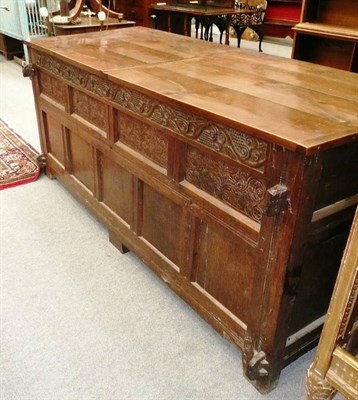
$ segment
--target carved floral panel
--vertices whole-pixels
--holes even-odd
[[[65,106],[65,98],[66,100],[65,91],[65,86],[64,82],[54,78],[48,74],[42,72],[40,81],[41,83],[41,92],[63,106]]]
[[[166,137],[158,133],[158,130],[142,122],[129,117],[125,114],[121,113],[118,118],[119,140],[156,163],[162,167],[167,168],[168,152],[168,141]]]
[[[266,188],[263,181],[236,167],[231,166],[220,160],[213,159],[208,155],[201,152],[193,148],[186,153],[186,160],[185,179],[192,184],[254,220],[258,222],[262,219],[265,207],[265,198]]]
[[[89,96],[84,93],[77,90],[73,90],[73,106],[72,111],[87,121],[103,130],[103,131],[108,132],[108,117],[107,106],[98,100],[93,98]]]

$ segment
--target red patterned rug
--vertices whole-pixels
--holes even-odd
[[[40,176],[40,169],[36,161],[39,154],[18,135],[11,129],[0,119],[0,190],[35,181]]]

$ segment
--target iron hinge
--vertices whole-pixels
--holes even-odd
[[[264,351],[259,351],[254,350],[254,352],[253,356],[249,362],[248,366],[247,377],[251,380],[255,380],[259,378],[259,377],[263,377],[268,376],[268,368],[269,364],[267,360],[266,359],[266,355]]]
[[[35,69],[33,67],[32,63],[30,63],[23,66],[23,77],[33,77],[35,74]]]
[[[277,184],[267,190],[267,199],[266,216],[273,216],[278,214],[287,209],[289,205],[288,198],[288,189],[285,185]]]

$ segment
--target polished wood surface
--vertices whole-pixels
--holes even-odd
[[[177,13],[185,14],[195,16],[215,16],[220,15],[240,13],[240,10],[233,8],[225,8],[210,6],[212,7],[194,5],[190,6],[189,5],[185,5],[171,4],[173,5],[151,4],[150,9],[159,11],[163,11]]]
[[[353,74],[311,64],[240,50],[151,29],[136,27],[78,36],[58,37],[31,41],[29,45],[34,71],[33,84],[43,150],[46,156],[48,176],[57,178],[108,227],[111,242],[122,251],[132,250],[219,332],[242,349],[245,374],[262,393],[272,390],[277,383],[282,368],[313,345],[317,340],[330,297],[358,198],[357,160],[358,156],[357,77]]]
[[[139,26],[150,26],[149,22],[148,13],[148,9],[149,5],[154,1],[150,0],[106,0],[108,1],[103,0],[102,5],[110,6],[113,11],[124,14],[124,19],[130,20],[135,22]],[[90,0],[90,8],[94,10],[98,9],[99,0]],[[114,17],[116,15],[109,15]]]
[[[85,33],[94,32],[102,30],[102,31],[110,29],[116,29],[129,27],[133,27],[136,23],[132,21],[123,20],[119,21],[118,19],[112,18],[107,18],[101,25],[101,21],[96,17],[80,17],[81,23],[71,24],[54,24],[54,30],[56,35],[68,35],[80,33]]]
[[[101,38],[94,35],[83,38],[57,38],[53,40],[37,40],[32,47],[43,46],[47,52],[55,52],[57,57],[81,66],[93,72],[113,70],[108,76],[110,80],[123,79],[128,83],[160,94],[171,101],[179,101],[191,107],[197,107],[212,115],[217,119],[224,119],[239,127],[245,125],[260,138],[271,140],[278,144],[310,154],[320,148],[327,148],[341,142],[349,142],[357,134],[357,77],[348,73],[337,74],[336,70],[266,55],[258,56],[249,51],[231,49],[176,36],[163,32],[136,27],[119,32],[103,32]],[[273,90],[278,92],[273,101]],[[106,57],[101,57],[102,52],[106,52]],[[271,117],[279,114],[279,119]],[[137,68],[128,70],[128,66]],[[216,97],[220,93],[220,102]],[[102,39],[101,46],[97,44]],[[335,96],[331,96],[334,89]]]

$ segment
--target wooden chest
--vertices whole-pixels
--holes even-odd
[[[311,347],[317,340],[328,305],[358,198],[358,118],[357,75],[295,60],[289,60],[205,42],[186,37],[141,27],[135,27],[91,34],[41,39],[28,43],[33,67],[33,86],[43,149],[46,156],[48,176],[57,178],[108,227],[110,240],[123,251],[132,250],[218,331],[242,349],[245,374],[262,393],[275,388],[282,368]]]

